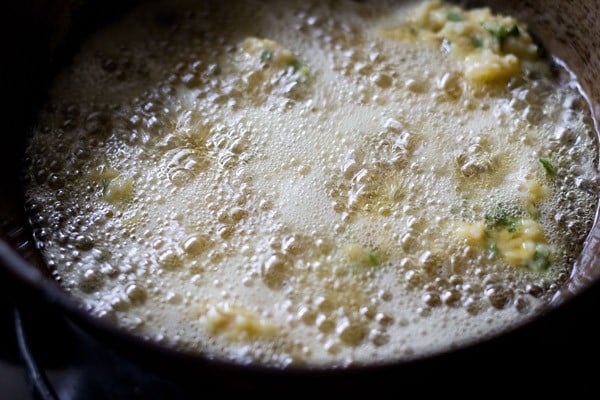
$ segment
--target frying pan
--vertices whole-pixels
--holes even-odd
[[[497,382],[508,377],[548,378],[555,370],[562,377],[582,379],[588,371],[583,365],[600,355],[600,330],[594,321],[600,302],[600,227],[597,219],[569,280],[557,295],[550,310],[528,322],[496,336],[462,347],[410,361],[392,362],[370,366],[338,368],[304,368],[279,369],[255,365],[242,365],[184,352],[145,341],[127,331],[83,311],[78,302],[54,282],[33,244],[25,213],[22,183],[20,178],[24,160],[24,150],[31,124],[44,98],[52,77],[66,65],[81,43],[98,28],[123,14],[139,1],[73,1],[57,2],[37,0],[28,2],[10,2],[10,17],[12,21],[6,58],[8,69],[4,95],[9,101],[3,112],[5,139],[0,147],[0,287],[17,308],[50,308],[59,314],[74,332],[122,354],[130,360],[186,387],[196,387],[201,394],[203,387],[237,388],[242,391],[316,393],[321,390],[334,389],[341,393],[385,388],[399,393],[407,387],[419,385],[426,390],[430,381],[453,383],[471,379],[481,382]],[[500,1],[469,1],[472,6],[489,5],[496,11],[514,15],[526,22],[535,36],[547,50],[575,74],[595,116],[600,116],[600,3],[594,0]]]

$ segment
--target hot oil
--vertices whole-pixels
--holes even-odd
[[[499,332],[537,315],[568,275],[594,217],[595,197],[585,189],[593,185],[597,149],[587,109],[572,82],[559,82],[551,75],[521,76],[498,86],[467,83],[455,59],[438,46],[417,40],[389,40],[380,32],[403,21],[417,3],[296,2],[166,3],[144,8],[98,34],[81,50],[72,67],[58,77],[30,146],[28,201],[38,244],[60,283],[83,302],[88,310],[152,340],[237,361],[286,366],[291,364],[342,365],[419,357]],[[501,237],[522,232],[536,238],[540,253],[523,264],[508,261]]]

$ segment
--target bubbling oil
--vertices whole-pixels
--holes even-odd
[[[412,359],[471,342],[519,324],[542,311],[568,275],[594,219],[596,197],[588,189],[596,186],[597,144],[587,108],[573,81],[560,74],[538,73],[548,62],[534,61],[534,71],[498,84],[473,84],[465,80],[456,60],[441,48],[419,40],[391,40],[380,33],[413,13],[418,2],[299,1],[167,2],[145,5],[86,42],[70,67],[57,77],[28,148],[27,199],[36,241],[56,279],[94,315],[111,320],[149,340],[218,358],[283,367],[291,365],[343,365]]]

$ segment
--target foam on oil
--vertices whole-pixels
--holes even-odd
[[[540,311],[568,274],[594,218],[595,196],[584,190],[594,178],[596,151],[592,128],[582,98],[570,83],[551,75],[521,77],[501,86],[470,87],[458,70],[456,61],[438,48],[417,40],[389,40],[380,31],[410,16],[417,3],[304,1],[167,3],[144,7],[90,39],[73,62],[57,79],[30,146],[27,197],[38,244],[57,279],[94,314],[109,319],[152,340],[222,358],[280,366],[293,364],[342,365],[414,358],[475,340],[519,324]],[[537,238],[536,258],[518,265],[503,256],[502,235],[510,230]],[[486,227],[481,238],[476,227]]]

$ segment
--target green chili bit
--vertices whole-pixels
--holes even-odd
[[[507,27],[503,25],[495,26],[485,23],[483,23],[480,25],[502,45],[509,37],[517,37],[521,34],[517,25],[513,25],[512,27]]]
[[[447,19],[450,21],[455,22],[459,22],[463,20],[463,16],[461,13],[457,12],[451,12],[447,15]]]
[[[539,158],[538,160],[546,171],[548,175],[552,176],[556,175],[557,171],[556,167],[552,165],[549,161],[543,158]]]
[[[263,50],[260,56],[260,58],[262,62],[266,62],[271,61],[273,57],[273,52],[270,50],[267,49]]]

